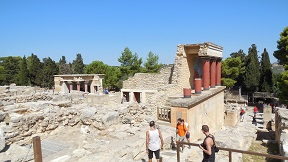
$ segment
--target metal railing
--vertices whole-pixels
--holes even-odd
[[[157,108],[157,115],[159,120],[161,120],[171,122],[171,108]]]
[[[281,156],[275,155],[267,154],[256,152],[247,151],[234,149],[228,148],[218,147],[218,146],[216,147],[220,149],[218,150],[228,151],[229,153],[229,162],[232,162],[232,154],[233,152],[238,153],[253,155],[266,157],[269,158],[284,160],[288,160],[288,157]],[[176,142],[177,148],[177,162],[180,162],[180,145],[185,144],[183,145],[188,145],[195,146],[199,147],[199,144],[194,143],[180,142]]]

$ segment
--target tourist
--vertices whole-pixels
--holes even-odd
[[[190,137],[189,126],[188,122],[185,122],[184,119],[182,121],[185,125],[187,129],[187,132],[185,136],[188,143],[190,143]],[[188,148],[190,149],[191,147],[189,144]]]
[[[215,141],[214,143],[215,139],[214,136],[209,133],[209,127],[207,125],[203,125],[201,131],[202,129],[203,134],[206,136],[202,144],[199,144],[199,148],[203,151],[203,158],[202,162],[215,162]]]
[[[121,103],[122,104],[125,102],[127,102],[125,93],[122,98]]]
[[[180,142],[184,142],[185,137],[187,132],[187,129],[184,123],[183,123],[181,118],[180,117],[177,121],[176,132],[176,141]],[[184,148],[184,144],[180,145],[182,146],[182,150],[179,151],[183,152]]]
[[[253,123],[256,127],[257,126],[256,115],[254,115],[252,121],[252,125]]]
[[[153,152],[157,160],[157,162],[159,162],[160,156],[160,147],[162,151],[163,150],[163,146],[164,144],[161,132],[160,130],[155,128],[155,122],[153,121],[152,120],[149,124],[150,128],[146,133],[146,151],[148,155],[149,161],[150,162],[152,162],[153,154]],[[161,143],[161,148],[160,145],[160,141]]]
[[[254,106],[253,112],[255,116],[256,116],[256,115],[258,111],[258,110],[257,106]]]
[[[245,111],[244,108],[241,108],[240,113],[240,121],[243,122],[244,118]]]

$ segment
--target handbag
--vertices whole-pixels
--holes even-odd
[[[216,146],[215,140],[214,140],[214,136],[213,135],[209,136],[210,137],[212,138],[214,144],[213,146],[214,147],[214,150],[217,153],[219,152],[219,148]],[[212,137],[211,136],[212,136]]]

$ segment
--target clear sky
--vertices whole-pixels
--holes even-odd
[[[230,53],[243,49],[246,54],[251,44],[256,43],[259,57],[266,47],[272,63],[276,61],[272,54],[277,48],[277,42],[280,33],[288,24],[288,0],[282,0],[215,0],[197,1],[189,0],[185,1],[167,0],[113,0],[77,0],[49,0],[45,1],[33,0],[0,0],[0,56],[29,56],[34,52],[41,60],[45,57],[49,57],[58,62],[62,55],[66,56],[67,61],[70,62],[75,59],[77,53],[81,53],[85,64],[89,64],[97,59],[109,65],[120,65],[118,59],[126,46],[145,60],[150,50],[158,55],[161,63],[168,64],[174,63],[177,44],[183,44],[207,42],[211,42],[224,47],[223,58],[229,57]]]

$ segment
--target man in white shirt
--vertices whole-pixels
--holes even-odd
[[[149,124],[150,128],[146,133],[146,151],[148,155],[149,161],[150,162],[152,162],[153,154],[153,152],[157,160],[157,162],[159,162],[160,156],[160,141],[161,143],[161,149],[163,149],[164,142],[163,141],[162,135],[160,130],[155,128],[155,122],[153,121],[152,120]]]

